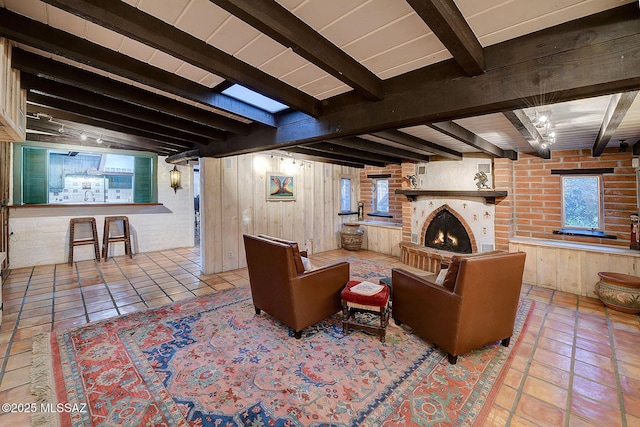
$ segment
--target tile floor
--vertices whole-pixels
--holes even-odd
[[[595,299],[524,285],[522,295],[536,301],[535,309],[503,383],[500,387],[485,426],[640,426],[640,317],[606,309]],[[0,328],[0,403],[33,403],[30,391],[30,372],[32,337],[36,334],[77,325],[224,289],[248,284],[247,269],[209,275],[200,274],[198,247],[176,250],[138,254],[132,260],[126,257],[111,258],[108,262],[80,261],[70,267],[66,263],[13,270],[3,286],[4,314]],[[398,259],[367,251],[351,252],[336,250],[311,256],[313,264],[320,265],[349,256],[356,256],[399,267]],[[0,425],[29,426],[30,416],[23,413],[0,414]]]

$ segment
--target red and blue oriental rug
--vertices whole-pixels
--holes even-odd
[[[443,352],[390,321],[385,344],[375,337],[359,331],[343,336],[340,313],[304,331],[302,339],[296,340],[288,329],[265,313],[255,315],[248,287],[241,287],[99,322],[47,336],[34,344],[33,383],[40,393],[39,400],[48,403],[66,403],[85,410],[41,415],[35,422],[77,426],[381,426],[453,425],[471,426],[491,399],[490,395],[523,331],[532,303],[525,299],[519,308],[515,334],[508,349],[497,344],[460,356],[457,365],[449,365]]]

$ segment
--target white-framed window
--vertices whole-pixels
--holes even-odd
[[[340,181],[340,208],[341,212],[348,212],[352,211],[352,200],[351,193],[352,183],[351,178],[346,177],[342,177]]]
[[[373,209],[374,213],[389,213],[389,180],[385,178],[379,178],[374,180],[373,185]]]
[[[603,231],[602,175],[566,175],[561,177],[562,189],[562,227],[569,229],[579,229],[597,231]]]

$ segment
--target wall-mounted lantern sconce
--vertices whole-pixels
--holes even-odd
[[[170,172],[170,186],[174,189],[174,193],[177,193],[177,189],[182,187],[181,186],[181,174],[179,170],[177,168],[175,164],[174,167]]]

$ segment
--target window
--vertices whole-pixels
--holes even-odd
[[[567,228],[593,230],[591,231],[601,230],[602,226],[602,179],[600,175],[583,175],[579,176],[562,176],[562,227]]]
[[[29,145],[16,144],[14,169],[19,173],[14,183],[14,198],[16,204],[37,204],[140,203],[157,202],[156,175],[157,155],[150,153],[120,154],[98,149],[91,151],[74,151],[77,149],[60,149],[60,144],[54,147],[43,144],[29,143]]]
[[[240,85],[235,84],[222,91],[223,94],[261,109],[273,114],[288,109],[288,106]]]
[[[352,210],[351,205],[351,178],[341,178],[340,185],[340,210],[343,212],[348,212]]]
[[[373,198],[373,209],[375,213],[389,213],[389,183],[388,179],[377,179],[374,181]]]

